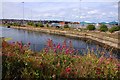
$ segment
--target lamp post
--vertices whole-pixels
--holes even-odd
[[[81,0],[79,0],[80,2],[80,12],[79,10],[80,14],[79,12],[80,16],[80,25],[81,23],[81,12],[82,14],[81,7]],[[80,26],[81,28],[81,25]]]
[[[118,26],[120,26],[120,0],[118,3]]]
[[[2,3],[2,15],[3,19],[2,24],[4,24],[4,7]]]
[[[32,20],[32,8],[31,10],[31,22]]]
[[[23,21],[22,22],[24,26],[24,2],[22,2],[23,6],[22,5],[23,9]]]

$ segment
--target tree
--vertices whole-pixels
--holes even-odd
[[[34,23],[32,22],[28,22],[27,25],[34,26]]]
[[[99,30],[103,32],[104,32],[108,31],[108,27],[104,24],[102,25],[101,25]]]
[[[109,29],[109,32],[114,33],[112,32],[119,31],[120,29],[120,27],[118,26],[113,26],[113,27]]]
[[[87,29],[90,30],[95,30],[96,29],[94,25],[91,24],[87,26]]]
[[[47,22],[46,27],[49,27],[49,24]]]
[[[35,27],[44,27],[44,25],[40,22],[41,23],[37,23],[36,22]]]

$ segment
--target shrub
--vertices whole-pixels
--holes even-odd
[[[35,27],[44,27],[44,25],[40,22],[41,23],[37,23],[36,22]]]
[[[89,30],[95,30],[96,29],[94,25],[88,25],[87,28]]]
[[[49,27],[49,24],[47,22],[46,27]]]
[[[111,32],[112,33],[116,31],[119,31],[120,29],[118,26],[115,26],[111,28],[110,27],[109,32]]]
[[[118,27],[120,31],[120,26],[118,26]]]
[[[70,27],[66,24],[65,26],[64,24],[64,28],[68,28]]]
[[[34,26],[34,23],[32,22],[28,22],[27,25]]]
[[[104,32],[108,31],[108,27],[107,26],[103,24],[104,25],[101,25],[99,30],[103,32]]]
[[[6,26],[21,26],[21,24],[19,23],[7,23]]]
[[[109,57],[107,58],[102,55],[100,58],[96,57],[96,55],[92,53],[89,53],[83,56],[79,55],[71,54],[77,51],[73,50],[72,52],[73,47],[72,49],[71,45],[71,40],[70,42],[68,47],[67,48],[66,41],[64,41],[63,45],[57,44],[59,45],[55,45],[50,38],[47,43],[47,47],[45,49],[45,53],[43,52],[36,54],[30,50],[29,49],[30,43],[26,44],[28,45],[23,45],[23,43],[21,42],[8,43],[4,41],[2,43],[2,73],[2,79],[5,80],[9,78],[14,79],[20,79],[25,78],[29,80],[33,78],[41,79],[58,78],[109,78],[117,78],[115,79],[119,78],[120,62],[120,61],[115,58],[111,57]],[[67,49],[68,48],[70,49]]]

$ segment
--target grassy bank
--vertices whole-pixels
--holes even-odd
[[[26,79],[30,80],[34,78],[37,79],[58,79],[72,78],[76,79],[85,78],[96,78],[98,79],[103,78],[110,79],[114,79],[116,80],[120,78],[119,73],[120,75],[120,61],[112,56],[112,53],[110,53],[110,57],[106,58],[104,55],[104,51],[100,53],[101,57],[96,57],[98,56],[94,54],[94,50],[92,51],[87,51],[89,52],[82,56],[81,55],[77,55],[78,53],[78,51],[73,48],[71,41],[68,45],[70,46],[65,46],[67,45],[65,41],[64,41],[62,45],[61,44],[57,44],[57,45],[49,39],[47,42],[47,46],[42,51],[37,53],[33,52],[29,49],[30,43],[26,44],[21,43],[23,42],[18,42],[8,43],[5,41],[2,42],[2,53],[3,51],[2,58],[3,56],[2,62],[3,76],[2,74],[3,79],[9,78],[14,79]]]

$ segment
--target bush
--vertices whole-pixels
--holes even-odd
[[[43,27],[45,26],[41,23],[37,23],[36,22],[35,27]]]
[[[120,31],[120,26],[118,26],[118,27]]]
[[[66,24],[65,26],[64,24],[64,28],[68,28],[70,27]]]
[[[115,26],[111,28],[110,27],[109,32],[111,32],[112,33],[116,31],[119,31],[120,29],[118,26]]]
[[[21,26],[21,24],[19,23],[7,23],[6,26]]]
[[[108,31],[108,27],[107,26],[103,24],[104,25],[101,25],[99,30],[103,32],[104,32]]]
[[[94,25],[88,25],[87,28],[89,30],[95,30],[96,29]]]
[[[119,78],[119,72],[120,62],[118,59],[111,57],[106,58],[103,54],[99,59],[93,52],[91,52],[83,56],[75,54],[74,55],[74,51],[76,54],[76,49],[75,51],[74,48],[71,47],[71,42],[70,40],[68,47],[65,40],[63,43],[63,45],[59,44],[58,45],[54,45],[53,41],[49,39],[47,42],[46,48],[41,51],[40,53],[36,54],[30,50],[29,49],[30,43],[29,43],[25,45],[21,42],[7,43],[6,41],[2,41],[2,79],[5,80],[9,78],[14,79],[20,79],[25,78],[29,80],[33,78],[41,79],[58,78],[109,78]]]
[[[32,22],[28,22],[27,25],[34,26],[34,23]]]
[[[46,23],[46,27],[49,27],[48,23],[47,25]]]

